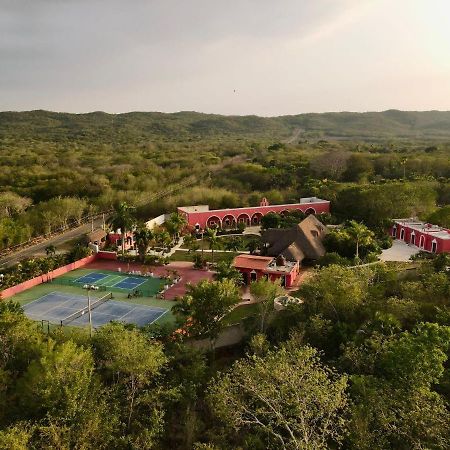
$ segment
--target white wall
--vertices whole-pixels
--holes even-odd
[[[159,226],[163,224],[170,216],[170,214],[163,214],[159,216],[150,220],[145,223],[146,227],[151,230],[157,226]]]

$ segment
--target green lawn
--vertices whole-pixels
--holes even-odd
[[[235,308],[226,316],[223,319],[224,324],[229,325],[240,323],[244,319],[255,314],[257,312],[258,308],[257,304],[253,303],[251,304],[238,306]]]

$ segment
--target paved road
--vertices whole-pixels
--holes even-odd
[[[91,231],[91,223],[85,224],[58,235],[50,238],[42,242],[18,251],[0,258],[0,267],[7,267],[15,264],[21,260],[35,256],[40,256],[45,255],[45,248],[50,245],[53,245],[57,248],[66,242],[83,236],[85,234]],[[98,228],[102,226],[102,218],[94,220],[94,228]]]

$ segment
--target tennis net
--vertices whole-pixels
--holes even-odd
[[[73,313],[62,320],[61,321],[61,326],[62,326],[66,325],[79,317],[80,317],[89,311],[89,306],[87,306]],[[91,311],[102,304],[111,299],[112,299],[112,294],[111,292],[107,294],[96,300],[92,302],[91,303],[91,308],[90,306]]]

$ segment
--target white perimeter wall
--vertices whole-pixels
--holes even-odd
[[[151,230],[157,226],[159,226],[163,224],[170,216],[170,214],[163,214],[159,216],[150,220],[145,223],[146,227]]]

